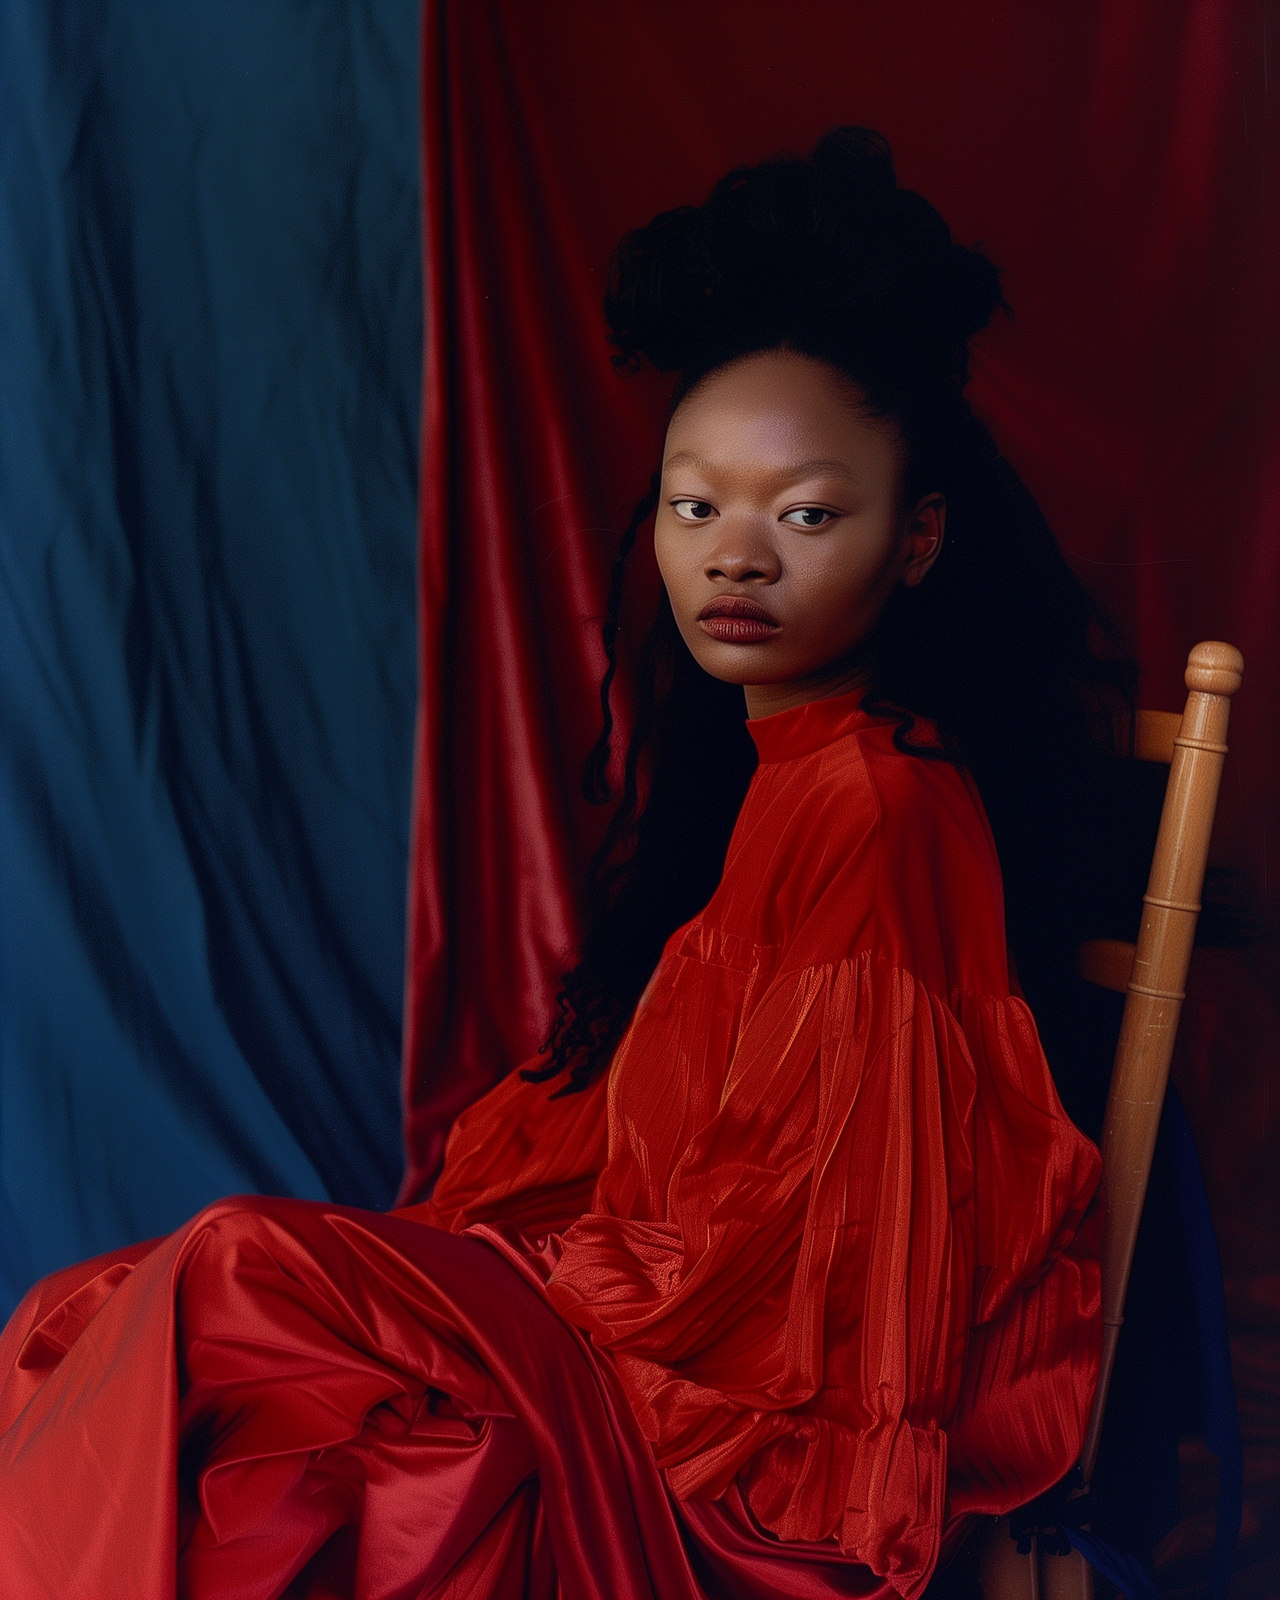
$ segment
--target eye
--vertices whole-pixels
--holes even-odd
[[[684,520],[699,522],[708,520],[715,515],[715,508],[709,503],[701,500],[684,498],[670,502],[675,513]]]
[[[823,527],[827,521],[834,519],[835,513],[820,507],[809,506],[794,509],[783,515],[780,520],[786,523],[808,529]]]

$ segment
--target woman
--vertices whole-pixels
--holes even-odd
[[[995,269],[897,181],[882,139],[841,129],[813,153],[730,174],[702,207],[666,214],[622,243],[605,305],[620,359],[679,373],[659,481],[628,529],[606,618],[605,730],[586,775],[599,794],[609,759],[608,697],[627,554],[651,512],[665,595],[646,657],[647,686],[619,805],[596,868],[594,916],[544,1053],[460,1118],[433,1201],[387,1217],[319,1204],[250,1198],[217,1203],[173,1236],[55,1274],[30,1291],[0,1346],[0,1588],[6,1596],[714,1596],[919,1595],[981,1517],[1008,1512],[1061,1479],[1078,1454],[1098,1364],[1098,1153],[1066,1118],[1007,955],[1000,865],[982,801],[1001,840],[1013,943],[1029,970],[1048,969],[1072,927],[1074,788],[1126,669],[1090,653],[1091,610],[1030,502],[962,401],[968,342],[1001,304]]]

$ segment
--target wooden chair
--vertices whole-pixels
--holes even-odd
[[[1189,692],[1184,713],[1138,712],[1134,751],[1138,759],[1169,764],[1170,770],[1137,945],[1108,940],[1088,943],[1080,950],[1079,971],[1088,980],[1127,994],[1102,1136],[1103,1180],[1108,1205],[1102,1271],[1103,1338],[1100,1377],[1081,1458],[1082,1482],[1087,1489],[1095,1465],[1139,1223],[1147,1187],[1189,967],[1226,744],[1230,698],[1240,686],[1244,662],[1238,650],[1221,642],[1204,642],[1192,649],[1184,678]],[[1093,1600],[1092,1569],[1076,1550],[1068,1556],[1019,1555],[1002,1519],[987,1542],[982,1565],[983,1593],[990,1600]]]

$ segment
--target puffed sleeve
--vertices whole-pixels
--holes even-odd
[[[547,1292],[561,1313],[612,1354],[642,1426],[677,1496],[715,1499],[736,1476],[758,1521],[784,1541],[832,1539],[912,1599],[929,1581],[947,1514],[957,1510],[1009,1510],[1054,1483],[1075,1462],[1096,1375],[1099,1315],[1096,1229],[1082,1226],[1098,1181],[1098,1154],[1062,1113],[1029,1013],[1019,998],[934,993],[913,974],[870,949],[827,965],[777,973],[740,1029],[716,1110],[689,1139],[662,1126],[683,1113],[673,1082],[699,1037],[716,1035],[715,1001],[674,984],[669,1015],[647,1016],[614,1068],[609,1158],[590,1213],[569,1228]]]

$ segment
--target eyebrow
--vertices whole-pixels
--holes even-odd
[[[791,482],[823,472],[841,476],[855,482],[857,476],[847,464],[834,458],[812,458],[784,468],[773,476],[782,481]],[[664,469],[688,465],[712,475],[715,469],[709,461],[693,452],[683,451],[670,456],[664,463]]]

